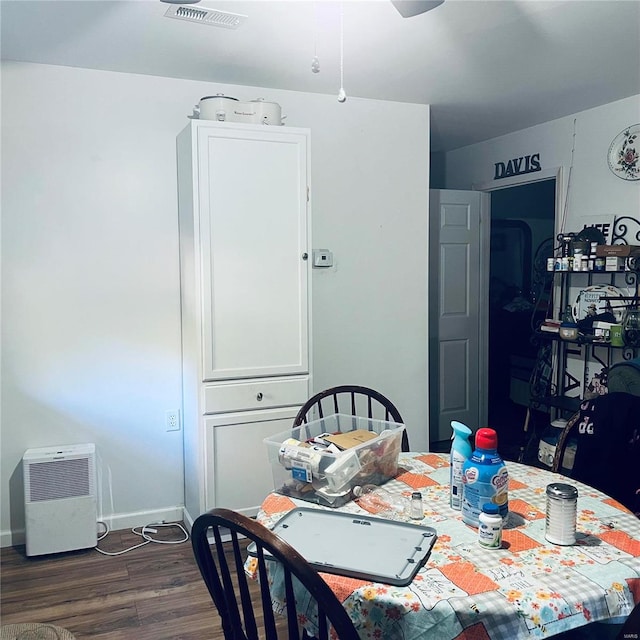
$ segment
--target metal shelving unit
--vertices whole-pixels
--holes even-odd
[[[539,330],[534,334],[538,344],[538,357],[531,381],[531,395],[523,428],[524,436],[520,459],[524,459],[526,447],[536,435],[536,428],[530,429],[533,411],[549,414],[550,419],[572,416],[578,410],[584,394],[588,389],[591,367],[595,365],[606,372],[611,365],[618,361],[629,360],[638,356],[639,348],[628,346],[618,347],[593,337],[581,335],[575,340],[563,340],[558,334]],[[578,286],[590,286],[594,284],[624,285],[631,294],[617,300],[624,300],[629,308],[640,306],[640,258],[626,257],[624,271],[611,272],[603,271],[555,271],[550,281],[552,292],[558,301],[556,308],[562,312],[572,301],[570,297],[572,288]],[[612,244],[640,244],[640,221],[629,217],[620,217],[615,220],[612,235]],[[570,362],[581,362],[581,375],[574,375],[575,367],[568,366]]]

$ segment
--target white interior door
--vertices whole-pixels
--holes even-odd
[[[430,430],[432,442],[447,440],[452,436],[451,421],[458,420],[474,430],[486,424],[487,416],[488,308],[489,226],[489,195],[481,192],[445,190],[431,190],[430,195],[430,312]]]

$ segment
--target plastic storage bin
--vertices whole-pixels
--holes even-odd
[[[342,506],[352,498],[352,490],[355,486],[367,484],[379,485],[396,476],[398,471],[398,461],[404,424],[341,414],[333,414],[264,439],[272,468],[275,490],[281,494],[332,507]],[[337,445],[349,447],[342,450]]]

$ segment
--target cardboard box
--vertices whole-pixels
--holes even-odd
[[[597,245],[596,250],[596,257],[607,257],[611,256],[624,258],[629,257],[636,257],[640,256],[640,246],[623,244],[618,245]]]
[[[626,257],[607,256],[605,259],[605,271],[610,272],[625,271]]]
[[[331,507],[338,507],[352,499],[352,489],[358,485],[373,484],[380,485],[398,474],[398,461],[405,424],[342,414],[333,414],[274,435],[264,439],[272,469],[275,491],[288,496]]]
[[[358,429],[345,433],[331,434],[322,438],[327,442],[335,444],[341,451],[355,447],[377,437],[378,433],[362,429]]]

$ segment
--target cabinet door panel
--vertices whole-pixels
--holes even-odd
[[[266,446],[263,439],[290,428],[299,407],[291,407],[286,409],[278,409],[259,412],[242,412],[217,416],[205,419],[206,446],[207,450],[206,491],[206,510],[218,507],[230,508],[250,516],[255,515],[264,499],[273,489],[273,477]]]
[[[200,198],[203,250],[204,354],[204,380],[213,380],[258,377],[308,372],[308,329],[307,292],[308,262],[301,257],[307,252],[307,142],[306,135],[235,130],[215,130],[204,128],[199,131],[198,143]]]

